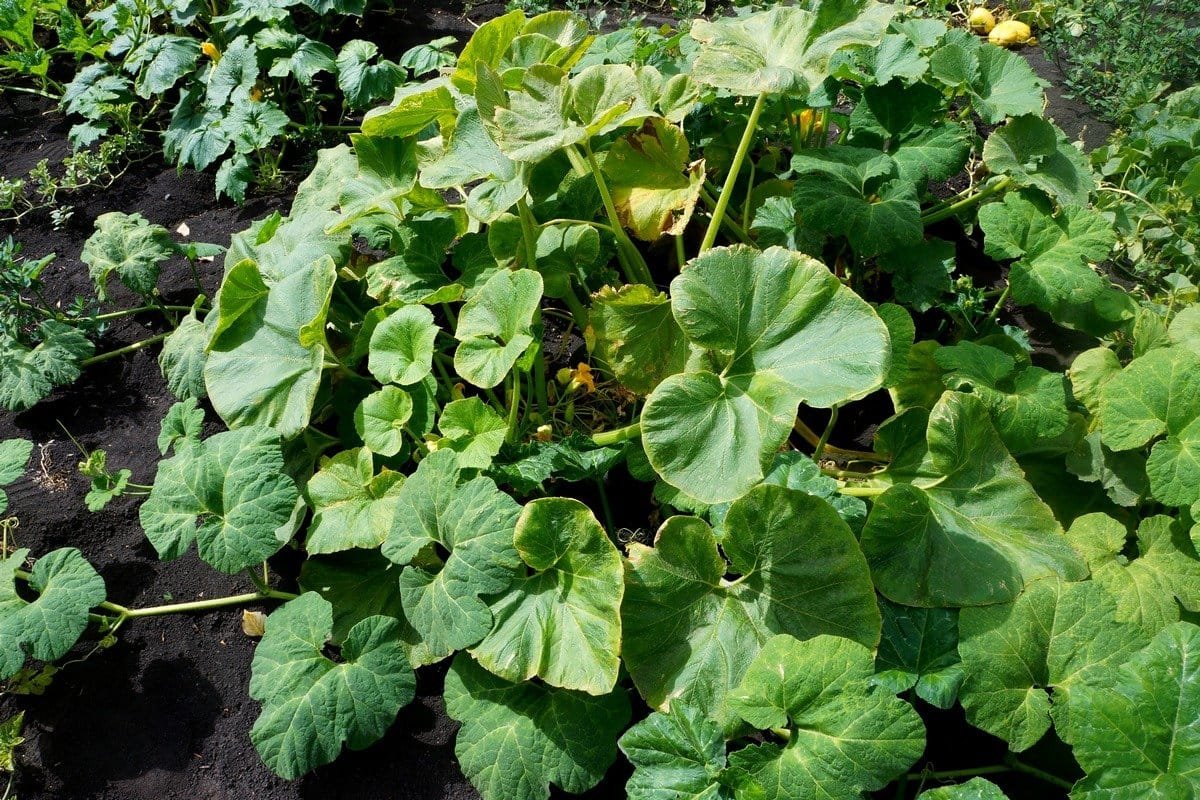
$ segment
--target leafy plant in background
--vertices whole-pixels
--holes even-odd
[[[1085,156],[1042,116],[1042,85],[1019,56],[871,0],[826,0],[693,24],[686,38],[646,33],[597,39],[570,13],[508,14],[483,24],[446,70],[367,113],[350,143],[322,151],[287,212],[259,220],[229,243],[222,286],[209,309],[198,303],[166,339],[159,363],[178,402],[162,423],[158,472],[145,488],[94,459],[97,500],[148,492],[138,517],[163,560],[192,550],[217,570],[247,575],[249,593],[139,610],[112,604],[78,552],[56,550],[25,570],[26,550],[1,561],[14,600],[3,615],[6,676],[32,658],[59,658],[93,621],[107,635],[136,617],[275,601],[252,665],[251,694],[263,707],[250,737],[267,765],[291,779],[378,740],[414,692],[414,670],[450,659],[444,694],[462,770],[485,798],[538,798],[595,787],[621,752],[634,765],[630,797],[858,797],[890,786],[899,797],[969,774],[912,768],[926,748],[918,698],[943,709],[960,704],[971,723],[1008,743],[1005,759],[970,774],[1023,773],[1076,797],[1173,796],[1192,791],[1198,769],[1189,726],[1200,578],[1193,523],[1200,504],[1190,473],[1198,443],[1195,305],[1140,303],[1095,269],[1117,243]],[[108,218],[87,254],[94,279],[152,287],[151,261],[167,243],[136,219]],[[1017,307],[1096,342],[1065,374],[1048,366],[1005,315]],[[1076,784],[1019,756],[1049,732],[1070,745],[1087,776]],[[652,505],[653,538],[621,536],[609,488]],[[305,551],[296,593],[274,588],[270,558],[289,544]],[[841,445],[840,415],[875,408],[873,449]],[[993,283],[958,253],[972,227],[1001,274]],[[977,779],[921,797],[1003,797],[996,785]],[[553,330],[582,333],[588,354],[557,356]],[[230,429],[204,438],[204,400]],[[53,603],[65,609],[59,625],[37,612]],[[637,701],[651,712],[630,728]]]

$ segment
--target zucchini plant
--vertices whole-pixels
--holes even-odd
[[[290,207],[233,236],[212,308],[195,307],[166,340],[160,365],[179,402],[162,423],[162,460],[139,514],[148,539],[164,560],[194,548],[216,570],[247,575],[250,593],[151,609],[117,607],[77,551],[49,553],[26,572],[22,549],[3,561],[11,602],[2,613],[5,676],[29,659],[59,658],[90,623],[109,633],[137,616],[275,601],[251,667],[250,693],[263,707],[249,737],[274,772],[292,779],[379,739],[414,692],[414,670],[446,660],[445,709],[460,725],[455,750],[464,772],[486,800],[538,798],[595,787],[621,752],[633,766],[631,798],[855,798],[891,786],[899,797],[1003,797],[999,787],[968,772],[915,768],[927,746],[922,710],[962,706],[970,723],[1005,740],[1009,756],[977,774],[1024,773],[1076,798],[1183,796],[1198,789],[1194,725],[1200,573],[1194,518],[1200,507],[1193,471],[1200,433],[1195,309],[1141,302],[1097,270],[1116,238],[1091,201],[1096,185],[1086,159],[1042,114],[1042,84],[1019,56],[874,0],[825,0],[692,24],[686,37],[647,37],[631,59],[616,36],[597,49],[585,22],[565,12],[511,13],[482,25],[448,68],[369,112],[349,143],[323,151]],[[1097,343],[1064,373],[1037,352],[1012,311],[1040,316]],[[1051,731],[1071,746],[1085,777],[1074,784],[1019,757]],[[983,253],[1007,267],[993,284],[960,253],[982,237]],[[298,575],[271,575],[272,556],[287,547],[306,555]],[[849,414],[878,423],[870,449],[848,437]],[[229,429],[203,438],[204,401]],[[562,345],[575,332],[587,353]],[[658,527],[652,538],[622,526]]]

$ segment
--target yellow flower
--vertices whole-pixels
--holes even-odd
[[[255,102],[259,102],[262,100],[263,94],[261,90],[256,86],[251,89],[250,93],[250,97],[251,101]]]
[[[201,46],[201,50],[203,54],[215,62],[221,58],[221,51],[211,42],[206,41]]]
[[[535,435],[535,439],[540,442],[548,442],[552,441],[553,435],[553,430],[551,425],[547,424],[542,424],[536,430]]]
[[[583,388],[586,393],[590,393],[596,390],[595,380],[590,367],[587,363],[580,362],[575,369],[571,371],[572,384],[574,387]]]

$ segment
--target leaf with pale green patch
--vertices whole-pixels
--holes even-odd
[[[163,560],[178,558],[196,541],[201,558],[222,572],[233,573],[258,564],[274,553],[290,538],[292,518],[301,493],[286,472],[278,432],[270,428],[253,426],[216,434],[202,442],[184,441],[172,458],[160,462],[151,493],[139,510],[139,519],[148,539]]]
[[[828,632],[849,637],[872,647],[879,641],[880,617],[866,563],[849,528],[827,502],[804,492],[763,484],[732,504],[725,515],[720,543],[709,526],[697,517],[672,517],[659,530],[653,547],[630,543],[626,595],[621,612],[624,629],[623,658],[642,697],[654,708],[667,708],[679,703],[695,705],[724,724],[728,722],[727,698],[764,642],[777,632],[807,638]]]
[[[1117,620],[1154,632],[1180,619],[1180,605],[1192,612],[1200,611],[1200,560],[1183,524],[1161,514],[1141,520],[1136,534],[1137,552],[1134,558],[1126,557],[1127,532],[1123,524],[1104,514],[1096,513],[1078,517],[1067,532],[1068,539],[1087,561],[1094,581],[1105,587],[1115,600]]]
[[[1028,583],[1020,595],[1009,603],[961,610],[959,628],[959,651],[966,675],[959,695],[970,723],[1004,739],[1015,753],[1028,749],[1042,738],[1053,722],[1060,735],[1067,736],[1073,720],[1067,716],[1067,702],[1075,686],[1106,665],[1122,663],[1148,641],[1148,634],[1137,627],[1117,621],[1116,602],[1099,582],[1066,583],[1053,577]]]
[[[36,597],[32,602],[17,592],[16,570],[23,570],[29,549],[18,549],[0,562],[0,678],[8,679],[20,670],[28,656],[48,663],[65,656],[87,627],[89,611],[106,599],[104,580],[75,548],[61,548],[39,558],[29,574],[28,585]]]
[[[420,305],[407,305],[391,313],[376,326],[371,336],[368,365],[373,376],[383,383],[406,385],[417,383],[431,372],[434,352],[434,342],[438,329],[428,308]]]
[[[624,588],[620,555],[586,505],[569,498],[553,497],[534,500],[523,508],[515,526],[514,545],[529,573],[489,602],[495,626],[470,653],[488,670],[508,680],[525,681],[536,676],[551,685],[602,696],[612,691],[617,679],[621,641],[621,619],[619,611]]]
[[[995,431],[983,402],[972,396],[947,391],[929,413],[914,408],[880,430],[877,448],[892,451],[892,465],[879,477],[893,484],[875,502],[861,538],[878,590],[894,602],[921,607],[984,606],[1014,598],[1026,583],[1051,574],[1077,580],[1088,574],[1082,559],[1071,549],[1049,507],[1039,498]]]
[[[354,418],[355,429],[368,449],[379,455],[387,457],[396,455],[403,449],[405,426],[413,415],[414,407],[412,396],[398,387],[387,386],[365,397],[355,411]]]
[[[1012,119],[1005,125],[992,133],[984,144],[982,155],[986,166],[993,174],[1006,175],[1020,186],[1036,186],[1062,205],[1085,205],[1096,185],[1086,156],[1066,139],[1062,131],[1040,116],[1031,114]]]
[[[533,682],[510,683],[488,672],[463,652],[456,657],[446,678],[444,696],[448,716],[463,723],[456,737],[455,754],[463,771],[485,800],[547,800],[551,783],[570,793],[582,793],[599,783],[617,755],[616,740],[630,718],[629,698],[623,688],[599,697]]]
[[[611,368],[616,378],[628,389],[639,394],[648,394],[665,378],[683,371],[688,357],[688,346],[682,331],[672,315],[671,303],[667,295],[640,284],[618,288],[606,287],[593,297],[586,336],[590,350]]]
[[[330,553],[353,548],[374,548],[382,544],[387,537],[398,507],[398,496],[404,482],[404,476],[385,468],[375,475],[372,451],[365,447],[342,451],[321,461],[318,471],[309,480],[306,487],[307,499],[314,512],[305,545],[307,552],[314,554]]]
[[[620,139],[610,148],[603,164],[620,222],[637,237],[645,241],[655,241],[665,235],[679,236],[690,220],[703,186],[705,175],[703,160],[692,162],[687,138],[679,128],[662,119],[650,118],[639,130]]]
[[[333,761],[345,746],[358,751],[381,739],[400,709],[414,698],[416,680],[399,640],[400,622],[387,616],[369,616],[353,626],[340,645],[340,659],[335,662],[324,653],[333,629],[333,606],[316,592],[307,592],[273,612],[267,619],[265,632],[251,663],[250,696],[262,703],[262,710],[249,735],[265,764],[284,779],[293,779]]]
[[[493,615],[483,598],[507,591],[518,578],[521,561],[513,543],[520,507],[489,478],[477,477],[462,481],[455,453],[440,450],[427,456],[399,491],[395,513],[381,552],[396,564],[406,565],[399,581],[406,616],[420,639],[410,655],[415,666],[432,663],[479,642],[493,628]]]
[[[871,685],[874,658],[869,648],[847,639],[823,634],[803,642],[784,634],[769,639],[750,665],[738,687],[731,694],[730,704],[740,717],[757,729],[788,729],[787,745],[766,742],[735,751],[729,759],[731,765],[749,775],[761,787],[763,800],[786,800],[797,797],[859,798],[884,787],[919,758],[925,747],[925,730],[920,718],[909,704]]]
[[[653,468],[668,483],[707,503],[734,500],[758,482],[791,429],[799,402],[823,408],[865,396],[882,383],[890,353],[886,326],[865,302],[839,282],[824,265],[808,257],[775,247],[761,252],[742,246],[713,249],[692,261],[672,283],[672,312],[687,341],[697,349],[708,351],[707,368],[667,376],[651,393],[641,415],[643,442]]]
[[[452,401],[445,406],[438,421],[438,430],[444,438],[438,441],[437,447],[452,450],[457,454],[459,468],[469,468],[486,469],[500,450],[506,435],[507,423],[495,410],[477,397],[470,397]]]
[[[775,93],[804,97],[817,90],[829,75],[831,59],[840,51],[853,47],[879,45],[895,10],[894,6],[869,0],[824,0],[819,9],[813,10],[800,6],[780,6],[741,17],[694,21],[688,34],[700,44],[692,69],[693,77],[699,82],[745,96]]]

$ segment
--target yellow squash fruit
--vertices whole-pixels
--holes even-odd
[[[968,24],[970,28],[974,33],[984,35],[991,33],[996,25],[995,17],[989,9],[982,6],[973,9],[970,14],[968,20]]]
[[[1022,22],[1014,20],[1007,20],[996,25],[989,34],[988,40],[992,44],[1004,47],[1014,47],[1030,43],[1032,32],[1029,26]]]

